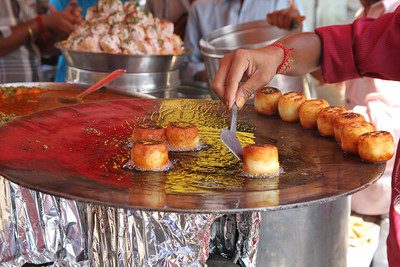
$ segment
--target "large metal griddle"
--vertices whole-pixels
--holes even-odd
[[[376,181],[384,171],[386,164],[371,164],[363,162],[355,155],[344,154],[333,139],[321,137],[316,131],[302,129],[298,123],[283,122],[277,117],[267,117],[255,114],[252,106],[247,106],[239,112],[238,124],[239,138],[243,144],[255,143],[269,143],[278,146],[280,162],[285,172],[273,178],[246,178],[241,171],[241,164],[223,145],[218,136],[221,129],[229,124],[229,114],[220,101],[198,100],[160,100],[126,99],[67,107],[40,112],[16,119],[0,127],[0,175],[20,185],[54,195],[86,202],[136,209],[189,212],[233,212],[249,210],[275,210],[331,201],[359,190]],[[164,173],[139,172],[121,168],[129,157],[129,138],[133,124],[145,120],[156,121],[164,126],[171,121],[181,121],[194,123],[200,128],[202,141],[209,145],[208,149],[197,152],[171,153],[169,157],[177,161],[173,169]]]

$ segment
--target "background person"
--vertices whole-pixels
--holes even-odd
[[[39,81],[39,76],[38,69],[40,65],[40,52],[44,52],[51,51],[55,42],[65,39],[73,30],[75,25],[80,19],[70,12],[73,8],[73,4],[68,7],[65,12],[58,12],[51,9],[50,13],[38,16],[37,10],[38,6],[35,0],[28,1],[2,0],[0,3],[0,83],[25,82],[34,82]]]
[[[400,82],[383,80],[366,77],[349,80],[345,82],[346,89],[345,94],[345,105],[347,109],[354,109],[354,111],[362,114],[380,130],[390,131],[396,142],[399,138],[400,128],[400,105],[397,100],[400,99]],[[384,174],[377,182],[365,189],[352,195],[352,209],[360,214],[373,215],[388,214],[390,205],[390,186],[391,174],[393,170],[394,158],[387,163],[386,169]],[[363,8],[358,11],[355,18],[357,19],[366,18],[371,18],[375,19],[389,12],[393,12],[400,3],[400,0],[385,0],[381,1],[373,0],[360,0]]]
[[[291,6],[291,1],[273,0],[197,0],[192,4],[189,15],[185,39],[185,46],[189,48],[192,52],[188,59],[188,65],[184,72],[184,79],[198,81],[207,82],[208,78],[200,51],[199,43],[201,39],[206,36],[214,30],[229,25],[234,25],[252,21],[265,19],[268,13],[273,13],[268,16],[268,21],[284,28],[292,24],[295,19],[299,17],[302,12],[300,2],[295,0]],[[287,86],[296,91],[302,90],[302,79],[290,78],[291,83]],[[282,11],[276,13],[273,11]],[[284,92],[286,88],[282,88]]]

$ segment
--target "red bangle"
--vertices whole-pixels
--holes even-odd
[[[281,63],[277,68],[276,72],[277,74],[282,71],[283,73],[284,74],[285,74],[287,70],[291,68],[291,63],[292,65],[293,60],[289,59],[289,57],[288,56],[291,51],[295,49],[292,48],[288,49],[281,43],[275,42],[271,45],[278,47],[282,49],[284,53],[284,57]]]
[[[45,27],[41,16],[37,16],[36,15],[35,20],[38,26],[39,36],[43,36],[46,32],[46,28]]]

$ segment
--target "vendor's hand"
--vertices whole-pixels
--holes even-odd
[[[283,29],[290,30],[299,27],[304,20],[305,20],[305,16],[300,16],[300,14],[298,10],[293,3],[289,8],[272,12],[272,13],[267,14],[267,20],[269,24],[276,26]]]
[[[43,25],[49,33],[57,40],[63,40],[67,38],[71,32],[75,29],[75,25],[79,23],[79,17],[72,13],[68,11],[56,11],[53,6],[49,5],[50,14],[42,15]]]
[[[178,35],[182,40],[184,40],[186,29],[187,22],[188,18],[188,14],[187,13],[183,13],[174,23],[174,33]]]
[[[224,101],[228,108],[230,109],[235,102],[240,109],[244,105],[245,101],[251,97],[256,90],[264,86],[273,78],[276,73],[277,68],[283,60],[283,50],[274,46],[268,46],[263,48],[252,50],[246,50],[240,49],[227,55],[222,59],[218,70],[212,83],[212,88],[222,101]]]
[[[72,18],[72,16],[59,11],[50,14],[42,15],[42,18],[44,26],[50,35],[54,36],[57,40],[62,40],[68,37],[70,33],[74,30],[74,18]]]
[[[73,24],[78,24],[83,21],[82,15],[82,11],[81,7],[78,6],[77,0],[70,0],[69,4],[68,5],[65,9],[64,12],[71,15],[75,16],[75,23]]]

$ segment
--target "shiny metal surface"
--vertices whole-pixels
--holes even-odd
[[[143,98],[150,98],[154,97],[167,98],[176,97],[176,93],[174,90],[180,85],[179,70],[173,70],[175,71],[164,72],[142,73],[127,73],[122,75],[118,78],[111,82],[105,87],[111,90],[126,94]],[[70,83],[74,83],[90,85],[104,78],[109,73],[89,71],[71,67],[67,67],[66,81]]]
[[[332,201],[361,189],[377,180],[385,168],[385,164],[370,164],[362,162],[357,156],[344,154],[333,140],[321,137],[316,132],[303,129],[297,123],[286,123],[275,117],[258,116],[251,106],[247,106],[238,114],[238,136],[243,145],[255,142],[275,144],[279,150],[280,163],[285,173],[270,179],[250,179],[243,176],[240,164],[218,139],[220,129],[227,126],[228,113],[223,105],[216,101],[184,100],[139,100],[131,99],[76,106],[43,112],[17,119],[0,127],[0,174],[17,183],[36,190],[68,198],[111,206],[164,211],[199,212],[238,212],[248,210],[276,210]],[[153,119],[163,126],[172,121],[192,122],[200,127],[200,139],[211,147],[207,150],[189,153],[172,153],[170,158],[178,160],[178,164],[168,172],[162,173],[135,172],[121,168],[128,157],[130,147],[126,146],[134,120]],[[45,143],[53,149],[45,153],[34,144],[15,137],[16,132]],[[37,124],[34,130],[27,131]],[[111,141],[115,146],[108,146]],[[20,156],[26,157],[22,162]]]
[[[206,99],[211,100],[211,97],[209,88],[208,83],[200,82],[189,82],[185,81],[180,85],[176,88],[177,94],[176,98],[197,99]]]
[[[169,266],[176,264],[183,266],[203,266],[208,256],[208,246],[210,235],[210,225],[219,214],[187,214],[156,212],[148,212],[114,208],[89,204],[57,197],[31,190],[13,183],[0,176],[0,266],[21,266],[25,263],[45,264],[53,261],[53,266]],[[67,105],[56,101],[60,95],[54,94],[54,90],[64,94],[68,92],[71,96],[79,94],[79,89],[86,89],[82,85],[58,83],[21,83],[17,84],[4,84],[0,86],[26,86],[40,88],[44,91],[39,100],[31,96],[29,105],[17,96],[10,100],[14,106],[13,112],[19,115],[25,115],[35,111],[44,110]],[[105,91],[93,93],[86,98],[87,102],[101,101],[107,98],[112,99],[118,95]],[[4,111],[4,100],[0,105],[0,111]],[[20,106],[24,105],[23,113]]]
[[[177,55],[129,55],[92,52],[75,51],[65,48],[60,42],[57,46],[61,51],[67,62],[68,66],[84,70],[99,72],[111,72],[117,69],[126,69],[128,73],[143,73],[164,72],[168,72],[178,70],[185,57],[190,51],[185,49],[183,54]]]
[[[344,197],[331,202],[314,204],[306,207],[301,207],[294,209],[265,212],[261,213],[260,237],[257,254],[257,266],[286,266],[301,267],[322,266],[345,267],[347,257],[348,219],[350,212],[350,201],[349,197]]]
[[[299,29],[288,31],[271,25],[265,20],[258,20],[250,22],[236,25],[229,25],[213,31],[202,39],[200,43],[201,52],[205,55],[212,57],[220,57],[239,48],[257,48],[265,46],[271,43],[275,40],[291,33],[298,32]]]
[[[237,159],[242,160],[243,150],[242,146],[237,136],[236,129],[237,131],[237,117],[238,109],[236,105],[237,104],[234,104],[231,110],[231,120],[230,127],[229,129],[225,128],[224,127],[221,131],[220,138],[221,140],[230,151],[235,155]]]

